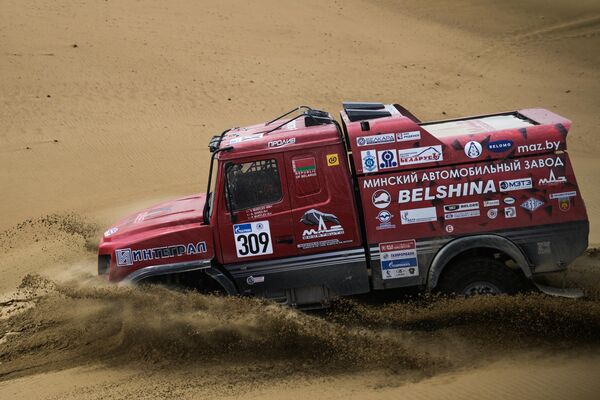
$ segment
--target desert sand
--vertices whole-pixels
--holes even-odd
[[[555,299],[533,294],[512,298],[456,300],[423,299],[374,305],[348,299],[325,314],[306,314],[253,300],[212,298],[160,289],[116,288],[96,280],[94,249],[101,231],[122,215],[164,199],[204,191],[208,165],[208,139],[226,128],[265,121],[302,103],[336,113],[344,100],[401,103],[424,121],[532,107],[545,107],[574,121],[567,141],[591,223],[590,247],[600,246],[600,138],[600,3],[596,1],[432,1],[228,1],[0,0],[0,305],[0,398],[262,398],[391,399],[462,398],[485,399],[528,398],[597,398],[600,388],[600,257],[593,251],[577,260],[567,278],[570,284],[586,287],[589,297],[584,300]]]

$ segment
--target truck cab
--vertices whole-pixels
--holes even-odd
[[[326,305],[331,298],[401,287],[415,287],[464,294],[513,293],[522,288],[522,281],[547,272],[561,271],[587,247],[588,220],[565,147],[570,121],[543,109],[531,109],[452,120],[423,123],[400,105],[375,103],[345,103],[338,123],[329,113],[302,106],[268,122],[248,127],[230,129],[212,138],[208,146],[211,154],[207,193],[164,203],[125,218],[106,231],[99,247],[99,273],[112,281],[177,283],[208,291],[218,290],[230,294],[260,296],[287,304],[306,307]]]

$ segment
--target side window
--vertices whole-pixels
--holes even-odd
[[[268,159],[236,164],[231,164],[226,167],[227,180],[226,191],[226,196],[231,195],[231,206],[233,211],[237,211],[277,202],[282,199],[282,190],[277,161],[274,159]]]

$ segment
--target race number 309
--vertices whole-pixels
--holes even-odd
[[[237,255],[239,257],[247,257],[271,254],[273,253],[271,237],[270,232],[269,221],[259,221],[250,223],[236,224],[233,227],[233,231]]]

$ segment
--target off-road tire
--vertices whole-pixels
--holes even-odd
[[[490,295],[499,294],[514,294],[522,290],[524,287],[522,278],[515,272],[501,262],[490,257],[468,257],[460,260],[446,267],[442,274],[440,281],[436,289],[440,292],[447,294],[453,294],[465,296],[470,296],[478,294],[486,294]]]

